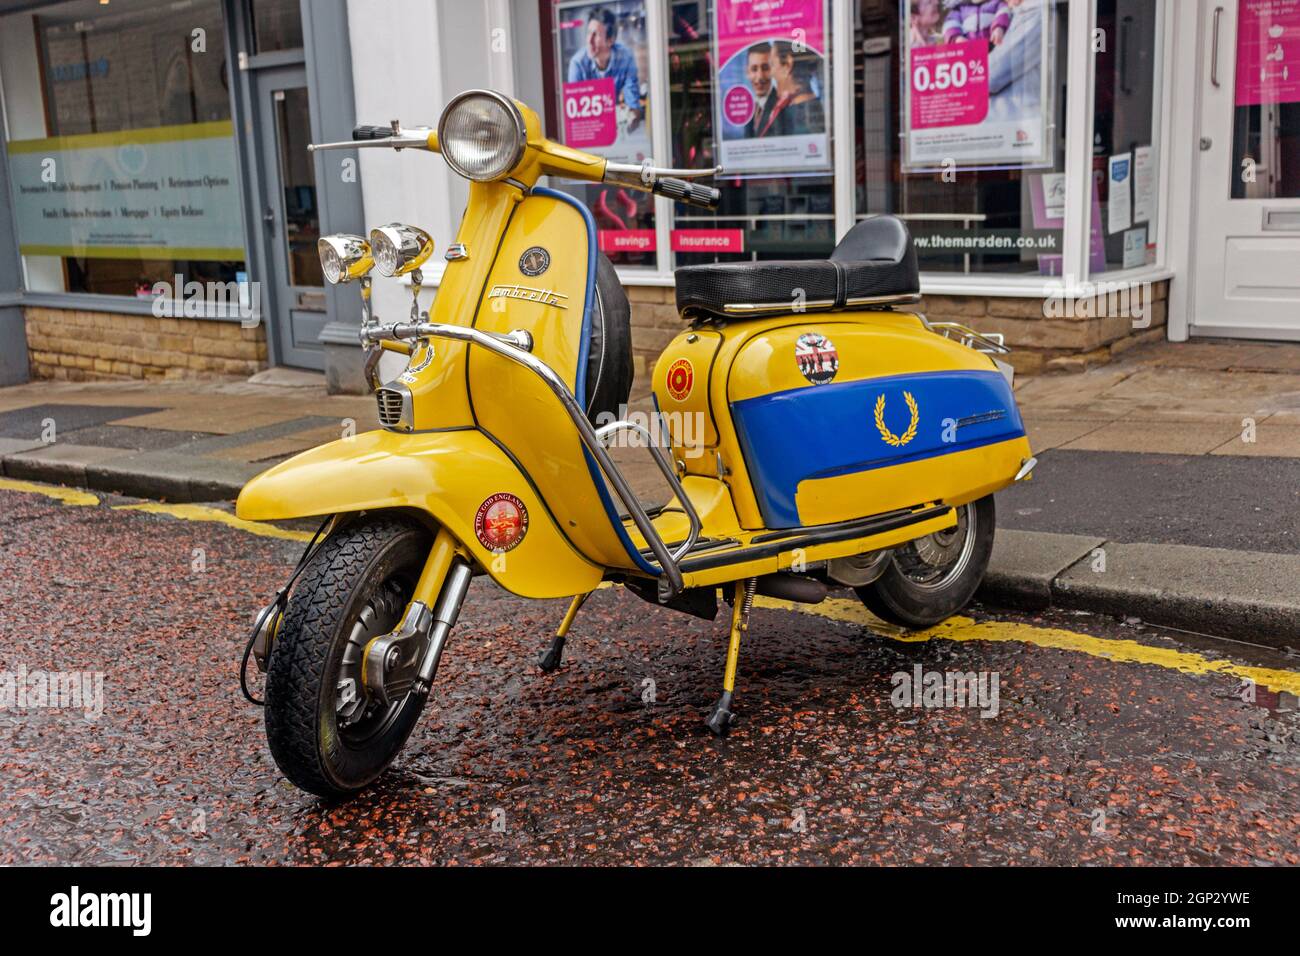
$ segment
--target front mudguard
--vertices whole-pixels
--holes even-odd
[[[248,482],[239,495],[236,511],[241,519],[264,521],[393,509],[414,510],[450,532],[463,547],[504,589],[528,598],[566,597],[589,592],[599,584],[604,570],[587,560],[568,542],[519,466],[481,431],[469,428],[407,435],[378,430],[319,446],[269,469]],[[475,531],[475,517],[486,498],[504,491],[525,503],[528,530],[510,552],[496,553],[484,546]]]

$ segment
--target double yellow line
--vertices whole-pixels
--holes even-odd
[[[1077,653],[1119,663],[1152,665],[1192,675],[1224,675],[1300,696],[1300,672],[1248,666],[1191,652],[1157,647],[1126,639],[1101,638],[1069,630],[1003,621],[976,621],[967,617],[956,616],[929,630],[911,633],[887,624],[872,616],[858,600],[831,597],[817,606],[760,597],[755,600],[756,607],[806,614],[862,627],[880,636],[903,643],[921,643],[938,639],[957,641],[1011,642]],[[218,523],[253,535],[305,542],[311,539],[311,534],[243,520],[221,509],[195,504],[146,503],[114,506],[115,510],[137,511],[185,520]],[[0,490],[40,494],[73,506],[97,506],[101,500],[92,492],[0,478]]]

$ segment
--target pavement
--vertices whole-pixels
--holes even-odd
[[[1005,612],[980,604],[931,631],[906,634],[872,619],[849,591],[811,609],[760,598],[742,651],[732,734],[717,741],[701,725],[717,694],[727,645],[727,626],[651,607],[619,587],[600,590],[577,617],[560,671],[544,676],[533,663],[565,609],[564,601],[529,602],[476,578],[444,656],[432,696],[403,753],[373,788],[345,803],[325,804],[287,784],[267,751],[260,712],[240,697],[235,672],[252,614],[290,573],[307,533],[238,521],[223,507],[167,504],[0,478],[0,677],[81,677],[100,692],[74,700],[0,698],[0,864],[383,865],[597,864],[702,866],[818,864],[1300,866],[1300,655],[1075,612]],[[978,674],[991,695],[978,702],[926,702],[899,692],[917,674]]]
[[[1039,465],[1035,478],[998,495],[999,536],[983,598],[1013,607],[1084,609],[1277,647],[1300,647],[1300,345],[1196,341],[1153,344],[1133,349],[1117,362],[1079,374],[1054,374],[1020,379],[1016,391]],[[276,369],[242,383],[34,383],[0,390],[0,472],[7,477],[180,502],[231,502],[246,479],[308,447],[378,426],[371,397],[327,396],[322,376]],[[662,497],[662,483],[643,449],[617,449],[614,456],[646,498]],[[638,382],[632,408],[648,408],[647,382]]]

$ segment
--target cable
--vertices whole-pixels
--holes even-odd
[[[328,516],[323,521],[308,544],[297,565],[284,587],[279,590],[273,603],[277,608],[276,615],[283,616],[289,592],[294,583],[318,549],[317,542],[335,516]],[[245,699],[257,706],[265,706],[265,701],[254,697],[249,689],[247,679],[247,665],[257,638],[261,619],[260,614],[244,649],[239,670],[240,688]]]

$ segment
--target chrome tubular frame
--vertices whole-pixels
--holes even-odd
[[[660,582],[661,596],[667,599],[683,591],[683,579],[677,558],[698,538],[700,522],[670,464],[666,466],[661,450],[652,444],[656,459],[691,520],[692,533],[685,547],[679,548],[677,556],[671,553],[621,471],[609,455],[600,435],[587,418],[584,409],[555,370],[524,348],[521,334],[498,335],[463,326],[438,323],[375,325],[361,331],[363,344],[386,339],[398,340],[431,337],[448,339],[478,346],[527,368],[541,379],[555,395],[570,418],[584,445],[593,456],[658,562],[662,576]],[[605,433],[631,426],[627,423],[621,422],[600,429]]]
[[[656,443],[650,431],[643,426],[629,421],[618,421],[597,429],[596,434],[602,445],[606,439],[617,432],[631,430],[643,435],[657,465],[677,497],[690,522],[690,531],[686,539],[671,556],[675,562],[691,551],[698,539],[702,529],[702,522],[692,503],[687,496],[670,459],[661,446]]]

